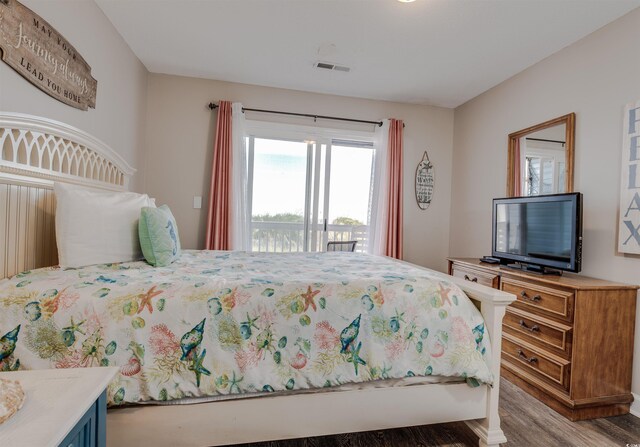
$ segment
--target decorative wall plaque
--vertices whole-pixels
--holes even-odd
[[[426,150],[422,159],[418,164],[416,171],[415,182],[415,191],[417,203],[420,209],[425,210],[428,208],[432,200],[434,184],[434,166],[430,161]]]
[[[91,68],[70,43],[65,39],[46,21],[16,0],[0,0],[0,52],[2,60],[31,83],[52,97],[75,108],[86,110],[90,107],[95,109],[97,82],[91,75]]]
[[[634,104],[626,106],[624,114],[621,176],[620,203],[618,242],[618,251],[622,253],[640,254],[640,124],[640,100]]]

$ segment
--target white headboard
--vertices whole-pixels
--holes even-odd
[[[124,159],[103,142],[80,130],[66,124],[45,118],[16,113],[0,112],[0,247],[4,247],[0,255],[0,279],[30,269],[58,264],[57,259],[54,225],[55,199],[52,192],[53,182],[64,182],[111,190],[126,190],[131,176],[135,171]]]

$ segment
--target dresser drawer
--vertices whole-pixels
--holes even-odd
[[[451,268],[452,268],[451,275],[458,278],[461,278],[467,281],[473,282],[497,289],[499,285],[499,275],[484,271],[474,269],[454,263]]]
[[[525,341],[553,352],[568,359],[571,353],[572,327],[526,312],[516,308],[508,307],[503,322],[503,331],[513,335]]]
[[[102,447],[97,441],[97,425],[98,407],[97,403],[94,403],[70,432],[65,439],[58,447]]]
[[[86,430],[81,430],[78,432],[74,432],[74,438],[72,439],[67,438],[59,447],[86,447],[85,440],[87,435]]]
[[[574,296],[572,292],[549,288],[530,283],[526,283],[510,279],[502,278],[501,287],[503,291],[515,294],[517,299],[512,306],[540,315],[554,317],[567,322],[573,322],[573,314]]]
[[[504,359],[528,372],[532,373],[537,376],[566,390],[569,390],[570,374],[570,362],[557,356],[536,348],[534,346],[507,334],[503,334],[502,353]]]

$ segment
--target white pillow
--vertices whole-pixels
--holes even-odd
[[[54,183],[54,190],[57,202],[55,224],[59,263],[61,267],[81,267],[87,265],[133,261],[143,259],[138,234],[138,222],[142,207],[155,207],[154,201],[145,194],[139,194],[131,192],[106,192],[60,183]]]

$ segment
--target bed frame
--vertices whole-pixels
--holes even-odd
[[[473,388],[464,383],[432,384],[310,394],[284,395],[184,405],[136,406],[109,410],[107,423],[108,445],[121,447],[146,445],[195,446],[225,445],[450,422],[463,420],[479,436],[479,446],[496,446],[507,441],[500,427],[498,408],[500,374],[501,324],[506,308],[516,297],[510,294],[438,273],[461,287],[480,309],[491,340],[492,353],[491,366],[495,379],[493,387],[484,385]],[[135,172],[119,155],[105,144],[80,130],[59,122],[29,115],[0,112],[0,235],[6,248],[0,256],[0,280],[22,271],[57,264],[54,228],[55,202],[52,191],[53,181],[71,183],[112,190],[126,190],[130,176]]]
[[[111,190],[126,190],[129,178],[135,171],[115,152],[104,143],[80,130],[56,121],[23,114],[0,112],[0,237],[5,249],[0,255],[0,279],[11,276],[25,270],[57,264],[57,257],[54,228],[55,200],[52,189],[54,181],[70,183]]]

